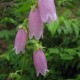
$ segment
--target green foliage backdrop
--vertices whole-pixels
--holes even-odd
[[[24,24],[27,25],[28,17],[31,6],[32,5],[35,3],[35,0],[0,0],[0,80],[80,80],[80,0],[55,0],[56,7],[57,11],[58,18],[58,22],[54,22],[49,25],[50,24],[45,24],[44,35],[43,39],[39,40],[42,41],[42,44],[45,48],[45,54],[47,59],[49,72],[46,73],[48,74],[44,77],[40,75],[37,79],[36,75],[35,68],[34,68],[32,56],[31,56],[33,52],[33,46],[31,43],[34,41],[28,41],[28,45],[26,49],[26,53],[24,57],[22,54],[16,55],[13,49],[14,45],[14,41],[16,34],[17,30],[17,26],[22,23],[26,23]]]

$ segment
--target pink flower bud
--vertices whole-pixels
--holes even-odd
[[[37,78],[39,75],[40,72],[44,77],[46,75],[47,67],[47,63],[46,58],[44,52],[40,49],[37,50],[37,51],[33,53],[34,65],[36,69]]]
[[[39,9],[42,21],[45,22],[52,22],[53,20],[57,20],[56,10],[54,2],[54,0],[38,0]]]
[[[14,46],[14,49],[16,53],[17,54],[21,53],[19,52],[25,53],[26,41],[27,35],[26,31],[22,28],[20,28],[17,33]]]
[[[33,10],[31,9],[29,16],[29,38],[32,39],[33,35],[38,41],[42,35],[43,37],[43,23],[40,16],[39,9],[37,8]]]

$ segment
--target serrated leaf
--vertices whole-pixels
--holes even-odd
[[[51,54],[55,53],[53,54],[58,54],[59,52],[58,48],[50,48],[48,49],[49,53],[53,53]]]
[[[76,36],[76,40],[79,36],[79,28],[77,24],[76,23],[72,23],[74,30]]]
[[[11,18],[7,17],[6,17],[0,21],[2,22],[0,23],[4,23],[9,22],[15,24],[17,24],[15,20]]]
[[[27,2],[23,4],[20,8],[16,9],[16,12],[24,12],[30,9],[30,4],[32,3]]]
[[[72,33],[71,22],[67,20],[64,20],[64,22],[66,29],[67,33]]]
[[[80,57],[80,52],[77,52],[78,57]]]
[[[61,59],[68,60],[72,60],[74,57],[71,55],[64,53],[65,54],[60,54]]]
[[[67,29],[63,28],[63,31],[66,36],[68,33]]]
[[[0,59],[4,59],[9,60],[9,55],[7,53],[3,53],[5,54],[0,55]]]
[[[76,55],[77,51],[76,53],[76,50],[72,49],[65,49],[65,51],[69,54],[73,56]]]
[[[55,20],[53,23],[52,21],[49,25],[48,23],[48,27],[47,25],[49,31],[50,31],[52,36],[56,33],[56,29],[57,30],[59,25],[59,21],[56,22]]]
[[[61,34],[62,30],[61,26],[59,26],[59,28],[57,30],[58,34]]]

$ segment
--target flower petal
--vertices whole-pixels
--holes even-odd
[[[43,34],[43,23],[40,16],[39,9],[37,7],[33,12],[32,8],[29,15],[29,38],[32,39],[33,35],[38,41],[40,38]]]
[[[15,41],[14,47],[16,54],[19,54],[20,52],[25,53],[26,42],[27,34],[24,29],[20,28],[17,33]]]
[[[38,0],[38,3],[40,12],[41,18],[43,22],[49,22],[47,21],[52,22],[53,20],[57,20],[56,10],[54,2],[54,0]]]
[[[34,65],[36,69],[37,75],[38,76],[40,72],[44,77],[46,75],[47,67],[47,63],[45,55],[41,49],[37,50],[37,51],[33,53]]]

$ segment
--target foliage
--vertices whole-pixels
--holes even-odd
[[[42,41],[42,45],[45,47],[44,50],[45,54],[47,58],[48,66],[49,71],[48,71],[46,76],[44,77],[43,77],[40,75],[37,79],[35,72],[36,74],[35,69],[33,64],[32,53],[34,48],[32,43],[34,42],[30,40],[28,41],[28,45],[26,49],[26,53],[27,54],[23,55],[22,54],[16,55],[13,49],[15,36],[17,31],[17,29],[16,29],[19,24],[24,23],[27,25],[28,17],[31,6],[35,3],[36,3],[35,0],[1,0],[0,3],[1,4],[0,7],[0,80],[38,80],[80,80],[80,4],[80,0],[55,0],[56,5],[57,9],[58,21],[50,24],[45,24],[44,35],[43,39],[39,40]]]

